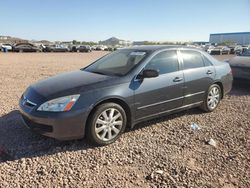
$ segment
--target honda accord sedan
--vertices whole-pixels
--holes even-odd
[[[195,107],[199,107],[208,112],[214,111],[219,104],[221,99],[231,90],[232,84],[232,76],[231,69],[228,63],[220,62],[215,59],[205,52],[191,48],[179,46],[141,46],[122,49],[118,50],[105,56],[86,67],[76,71],[61,74],[38,82],[30,86],[23,94],[19,103],[23,121],[30,129],[43,135],[61,140],[78,139],[86,136],[94,145],[104,145],[109,144],[117,140],[124,131],[126,127],[132,128],[138,123],[149,119]]]

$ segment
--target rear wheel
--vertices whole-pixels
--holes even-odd
[[[119,105],[115,103],[106,103],[97,107],[97,108],[91,117],[87,129],[87,135],[86,135],[88,139],[92,143],[96,145],[106,145],[112,143],[117,140],[124,131],[125,127],[126,127],[127,119],[126,114],[123,108]]]
[[[218,106],[220,102],[222,93],[221,90],[220,86],[216,84],[214,84],[210,86],[208,90],[202,106],[201,107],[204,111],[211,112],[215,110]]]

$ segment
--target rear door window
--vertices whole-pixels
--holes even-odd
[[[202,56],[204,61],[204,64],[207,68],[207,66],[211,66],[212,64],[210,60],[205,56],[204,55]]]
[[[200,53],[195,51],[191,51],[187,50],[188,51],[181,51],[183,60],[183,66],[184,70],[196,68],[204,67],[203,59]]]

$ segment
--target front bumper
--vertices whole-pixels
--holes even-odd
[[[24,105],[23,104],[20,99],[19,105],[22,118],[24,123],[27,127],[33,131],[45,136],[51,137],[60,140],[66,140],[79,139],[84,137],[85,131],[85,125],[87,118],[87,111],[82,110],[80,111],[58,112],[42,112],[34,110],[32,107]]]

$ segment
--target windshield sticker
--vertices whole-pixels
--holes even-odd
[[[130,56],[142,56],[146,54],[146,52],[132,52],[131,51]]]

